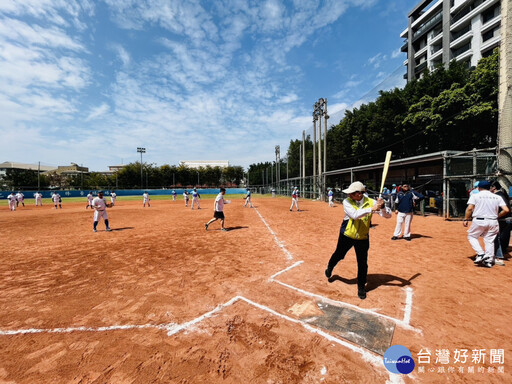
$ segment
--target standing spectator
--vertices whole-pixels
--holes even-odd
[[[397,197],[397,194],[398,190],[396,184],[392,184],[392,188],[390,194],[390,207],[393,212],[395,209],[395,205],[396,205],[395,201]]]
[[[496,259],[495,260],[495,265],[499,265],[503,266],[505,265],[503,261],[504,257],[504,253],[507,253],[510,240],[510,236],[511,228],[510,219],[511,215],[509,211],[509,213],[498,220],[499,228],[499,233],[494,242]],[[494,181],[491,185],[490,191],[495,194],[501,197],[504,201],[510,211],[511,209],[509,198],[507,194],[503,189],[501,185],[498,181]],[[501,213],[501,207],[500,210]]]
[[[510,211],[506,204],[501,197],[490,192],[491,183],[488,181],[480,181],[478,185],[479,192],[470,195],[463,223],[464,227],[468,227],[468,221],[472,219],[472,224],[468,231],[468,239],[473,249],[477,254],[474,263],[485,267],[490,268],[494,265],[495,256],[494,251],[494,241],[499,232],[499,228],[498,219],[506,216]],[[479,237],[482,237],[485,245],[485,252],[482,248],[479,242]],[[501,212],[498,211],[501,207]]]
[[[408,241],[411,241],[411,237],[410,228],[414,210],[415,200],[419,200],[424,198],[423,195],[415,191],[411,191],[409,184],[403,184],[399,191],[395,202],[396,204],[397,224],[393,235],[392,240],[398,240],[398,239],[402,233],[402,226],[404,227],[403,238]]]
[[[342,191],[349,195],[343,202],[343,206],[345,214],[341,227],[336,248],[329,261],[325,274],[327,278],[331,278],[332,272],[339,261],[344,259],[349,250],[354,247],[356,255],[358,268],[357,280],[358,290],[358,296],[361,300],[366,298],[366,292],[365,287],[367,280],[368,265],[367,264],[369,245],[369,231],[372,214],[377,213],[386,218],[391,218],[391,211],[386,207],[383,199],[381,198],[376,201],[368,197],[364,196],[365,186],[360,182],[354,182],[346,189]]]

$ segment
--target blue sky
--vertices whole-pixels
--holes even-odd
[[[110,166],[139,160],[136,147],[146,147],[144,161],[161,164],[176,164],[181,160],[229,160],[231,164],[244,166],[273,159],[275,144],[284,153],[291,139],[301,138],[302,130],[312,130],[312,104],[321,97],[328,98],[329,125],[339,122],[344,109],[375,98],[378,89],[404,85],[404,54],[399,51],[402,41],[399,36],[406,26],[408,11],[418,2],[407,0],[190,0],[185,1],[163,0],[0,0],[0,160],[65,166],[72,161],[100,172]]]

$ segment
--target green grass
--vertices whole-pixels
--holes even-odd
[[[84,195],[84,197],[62,197],[62,204],[69,203],[81,202],[85,204],[87,203],[87,199]],[[142,201],[142,195],[138,196],[118,196],[117,199],[118,202],[127,201]],[[156,195],[150,196],[151,201],[165,200],[170,201],[172,200],[172,196],[168,195]],[[225,195],[225,200],[233,200],[245,198],[245,194],[233,194],[229,195]],[[217,195],[215,194],[210,194],[206,195],[201,195],[201,200],[214,200]],[[35,198],[24,198],[25,205],[35,205]],[[48,198],[43,198],[42,201],[43,205],[53,205],[52,199]],[[8,206],[8,203],[6,199],[2,199],[0,202],[0,206]],[[257,195],[253,194],[253,196],[258,196],[258,198],[265,197],[263,198],[270,197],[270,195]],[[177,201],[183,201],[183,194],[177,196]],[[110,196],[105,196],[107,199],[107,201],[110,201]]]

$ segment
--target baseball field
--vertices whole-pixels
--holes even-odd
[[[369,383],[404,382],[501,383],[512,382],[511,294],[512,263],[489,269],[473,266],[474,255],[461,222],[448,222],[437,216],[415,216],[412,225],[412,241],[390,241],[396,221],[374,216],[370,237],[369,270],[366,301],[357,297],[355,253],[352,249],[327,280],[323,272],[335,246],[343,213],[342,207],[329,208],[325,202],[300,201],[301,212],[289,212],[290,199],[253,195],[254,209],[244,208],[240,196],[231,196],[232,204],[225,206],[227,232],[222,232],[217,221],[205,232],[204,225],[213,215],[213,199],[202,199],[202,210],[185,208],[182,200],[153,200],[150,208],[142,208],[142,200],[119,200],[108,212],[112,233],[100,221],[97,234],[92,231],[92,212],[85,209],[85,202],[63,200],[63,209],[56,210],[49,204],[36,208],[31,200],[14,212],[0,205],[1,245],[0,258],[0,383]],[[382,359],[389,346],[399,344],[409,348],[416,368],[408,375],[389,373]]]

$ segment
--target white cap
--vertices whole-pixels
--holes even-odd
[[[351,183],[350,186],[348,188],[342,191],[343,193],[350,194],[359,191],[359,192],[363,192],[365,191],[365,187],[364,184],[358,181]]]

